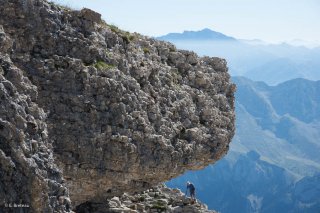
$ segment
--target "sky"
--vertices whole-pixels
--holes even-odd
[[[94,10],[102,14],[103,19],[108,23],[113,24],[124,30],[135,32],[150,36],[158,36],[173,32],[182,32],[185,30],[200,30],[204,28],[208,28],[240,39],[259,39],[270,43],[289,42],[295,40],[302,40],[307,42],[320,44],[320,0],[163,0],[159,1],[153,0],[52,0],[75,9],[79,9],[86,7]]]

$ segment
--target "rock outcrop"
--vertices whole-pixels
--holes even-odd
[[[108,200],[104,203],[85,203],[79,206],[76,211],[80,213],[95,212],[128,213],[136,213],[155,212],[178,213],[217,213],[214,211],[208,210],[207,206],[186,196],[178,189],[170,189],[163,185],[160,185],[144,191],[138,194],[128,195],[130,194],[125,193],[119,197],[114,197]]]
[[[199,57],[193,52],[178,50],[171,44],[137,34],[130,34],[104,22],[98,13],[87,9],[75,11],[60,7],[42,0],[0,0],[0,167],[0,207],[12,203],[27,204],[33,212],[52,212],[59,203],[59,197],[63,196],[77,206],[88,201],[101,202],[108,198],[126,193],[140,192],[178,175],[190,169],[200,169],[219,159],[227,152],[229,143],[234,133],[234,96],[235,86],[230,82],[225,60],[217,58]]]

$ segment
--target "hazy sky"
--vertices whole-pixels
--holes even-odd
[[[295,39],[301,39],[307,41],[320,43],[320,0],[163,0],[159,1],[151,0],[55,0],[55,1],[77,9],[84,7],[90,8],[102,14],[107,23],[114,24],[123,29],[132,32],[137,32],[151,36],[157,36],[166,34],[170,32],[181,32],[185,30],[199,30],[205,28],[209,28],[237,38],[248,39],[259,39],[271,42],[288,41]]]

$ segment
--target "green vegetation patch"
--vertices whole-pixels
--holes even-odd
[[[141,195],[138,199],[138,201],[143,202],[145,201],[146,197],[146,195]]]
[[[161,212],[165,211],[164,212],[167,210],[167,206],[162,202],[160,200],[156,200],[151,207],[151,209],[157,209],[161,211]]]
[[[162,205],[156,204],[155,204],[151,206],[151,209],[157,209],[161,211],[162,212],[163,211],[164,213],[167,209],[167,207]]]
[[[108,25],[112,32],[117,33],[115,34],[119,34],[119,33],[121,30],[116,26],[112,24],[110,24]]]
[[[177,51],[175,47],[170,47],[169,50],[171,52],[176,52]]]
[[[145,48],[144,46],[143,51],[145,54],[149,54],[150,52],[150,51],[146,46]]]
[[[54,2],[49,2],[50,5],[54,5],[58,7],[63,10],[69,11],[73,10],[72,9],[70,6],[62,4],[56,2],[52,3]]]
[[[98,61],[93,65],[96,69],[100,70],[104,70],[111,69],[115,67],[115,65],[105,63],[104,61]]]
[[[132,34],[127,31],[120,30],[118,27],[112,24],[110,24],[108,25],[112,32],[113,32],[119,35],[124,41],[125,42],[128,44],[135,39],[135,35]]]

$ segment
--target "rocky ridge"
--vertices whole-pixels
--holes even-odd
[[[104,22],[99,14],[88,9],[73,11],[42,0],[0,0],[0,167],[0,207],[10,203],[20,203],[27,204],[32,212],[53,212],[60,196],[72,201],[74,207],[89,201],[101,202],[124,193],[140,192],[178,175],[189,169],[201,169],[225,155],[234,132],[234,95],[235,87],[230,81],[225,60],[219,58],[199,57],[193,52],[178,50],[172,44],[160,41],[134,33],[128,33]]]

